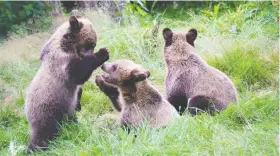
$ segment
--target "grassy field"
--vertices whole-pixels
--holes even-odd
[[[138,129],[136,139],[133,133],[129,134],[117,126],[114,119],[117,114],[113,109],[107,97],[101,93],[94,83],[94,76],[101,73],[99,68],[85,85],[82,97],[82,110],[77,113],[80,123],[67,123],[63,124],[58,138],[50,143],[50,149],[46,151],[33,153],[31,155],[96,155],[100,156],[115,155],[221,155],[279,155],[279,149],[276,144],[276,138],[279,133],[279,94],[278,90],[279,70],[279,46],[278,39],[279,35],[277,22],[265,26],[262,20],[255,18],[249,21],[245,21],[244,10],[238,10],[233,13],[228,13],[218,18],[210,18],[206,16],[191,14],[187,19],[182,20],[163,17],[158,32],[155,25],[143,26],[132,15],[128,24],[120,25],[101,12],[86,12],[86,16],[93,22],[98,34],[98,41],[96,50],[107,46],[111,53],[110,61],[120,59],[130,59],[142,65],[151,72],[150,80],[164,95],[164,78],[166,71],[163,56],[163,39],[161,34],[164,27],[169,27],[173,30],[185,31],[193,27],[198,29],[199,33],[195,43],[198,53],[210,64],[228,74],[237,86],[240,100],[215,117],[205,114],[193,117],[186,113],[174,124],[162,129],[149,129],[145,125]],[[25,91],[40,65],[40,49],[52,34],[61,21],[66,21],[68,17],[62,17],[54,21],[54,27],[47,31],[28,35],[13,35],[7,40],[0,44],[0,155],[25,155],[29,136],[28,124],[23,109],[24,105]],[[231,20],[235,20],[237,32],[231,32]]]

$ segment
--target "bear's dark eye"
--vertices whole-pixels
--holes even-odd
[[[116,71],[117,67],[117,65],[115,63],[112,67],[112,72]]]

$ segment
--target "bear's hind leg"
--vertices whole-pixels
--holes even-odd
[[[82,95],[82,90],[83,92],[82,88],[83,87],[79,88],[78,95],[77,96],[77,100],[76,111],[80,111],[81,109],[81,104],[80,103]]]
[[[217,108],[216,109],[215,104],[217,104],[217,100],[215,100],[211,98],[204,96],[196,96],[192,98],[191,98],[189,102],[188,107],[189,112],[193,115],[196,115],[202,112],[206,112],[210,114],[210,115],[214,115],[215,112],[218,112],[219,108]]]
[[[60,116],[55,116],[58,118],[51,117],[53,118],[49,118],[44,121],[45,120],[40,120],[33,122],[31,127],[32,129],[31,134],[31,138],[29,142],[28,150],[27,150],[28,152],[36,150],[43,150],[48,149],[48,141],[54,139],[54,138],[57,134],[59,128],[59,124],[60,123],[62,119],[62,115],[58,115]],[[57,122],[59,121],[59,123]]]
[[[32,134],[31,139],[29,143],[27,151],[29,152],[41,149],[41,150],[46,149],[47,149],[48,145],[47,140],[41,136],[37,134]]]
[[[48,149],[48,136],[47,132],[41,131],[43,130],[39,130],[36,128],[33,130],[32,131],[31,138],[28,146],[28,150],[27,151],[29,152],[37,150],[44,150]]]
[[[178,111],[181,116],[187,107],[188,99],[184,96],[171,96],[167,98],[168,102],[174,106],[177,111]]]

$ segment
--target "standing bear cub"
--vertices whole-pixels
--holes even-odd
[[[147,79],[150,75],[150,72],[142,68],[140,65],[136,64],[129,60],[119,60],[112,63],[105,62],[100,68],[107,73],[101,76],[96,76],[96,83],[99,87],[110,99],[112,103],[117,110],[121,112],[120,117],[121,126],[132,126],[136,127],[139,126],[147,121],[150,127],[159,127],[164,126],[171,122],[176,118],[180,116],[179,115],[173,106],[169,102],[165,100],[159,92],[149,83]]]
[[[96,33],[90,21],[84,18],[76,18],[75,16],[71,16],[68,22],[65,23],[61,26],[57,30],[45,45],[42,52],[42,60],[41,65],[30,85],[27,91],[25,105],[25,109],[31,132],[31,138],[29,144],[28,150],[40,149],[44,149],[48,147],[48,141],[54,137],[58,131],[59,125],[65,116],[73,120],[73,115],[78,103],[79,94],[78,94],[80,86],[88,80],[94,70],[100,66],[109,59],[109,51],[105,48],[101,49],[96,53],[92,53],[96,43]]]
[[[182,114],[188,106],[190,113],[195,115],[200,111],[205,111],[212,114],[216,111],[219,111],[226,108],[231,102],[237,102],[237,92],[233,82],[229,79],[227,75],[220,71],[209,65],[199,56],[195,53],[194,42],[197,36],[197,29],[191,29],[186,33],[176,33],[172,32],[168,27],[163,30],[163,36],[165,41],[164,54],[165,60],[167,67],[167,75],[165,79],[165,84],[167,96],[168,101]]]

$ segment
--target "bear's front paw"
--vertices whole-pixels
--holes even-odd
[[[119,92],[117,88],[110,84],[105,81],[103,76],[97,75],[99,76],[96,76],[95,82],[96,84],[102,92],[104,92],[107,96],[114,97],[119,95]]]
[[[109,52],[107,48],[101,48],[96,54],[95,52],[95,56],[103,63],[109,59]]]
[[[101,75],[97,75],[95,81],[96,85],[100,88],[100,90],[104,91],[104,87],[102,86],[104,86],[104,82],[105,82],[102,76]]]

